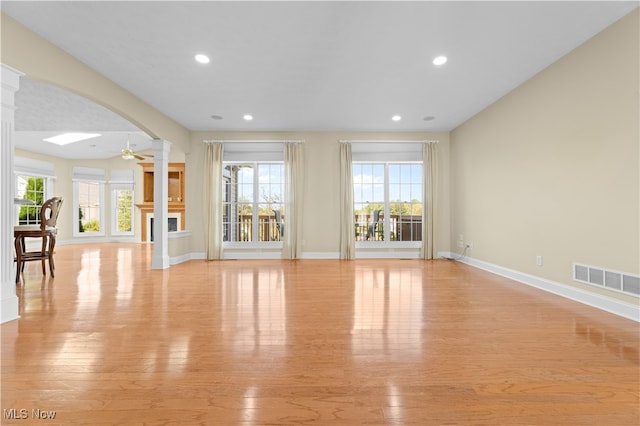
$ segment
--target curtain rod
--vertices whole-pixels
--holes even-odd
[[[203,140],[203,143],[304,143],[304,140]]]
[[[423,143],[421,144],[428,143],[439,143],[439,140],[340,140],[339,143]]]

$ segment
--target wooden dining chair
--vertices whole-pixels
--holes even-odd
[[[15,246],[17,267],[16,274],[16,282],[19,282],[20,275],[24,270],[25,263],[29,261],[41,261],[43,275],[46,275],[46,261],[49,261],[49,270],[52,277],[54,277],[55,264],[54,261],[54,251],[56,242],[57,228],[57,221],[63,200],[61,197],[54,197],[45,201],[42,206],[40,213],[40,225],[24,225],[14,227]],[[26,245],[26,238],[42,238],[40,250],[27,250]]]

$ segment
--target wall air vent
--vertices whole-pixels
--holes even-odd
[[[610,270],[603,268],[574,263],[573,266],[573,280],[609,289],[636,296],[640,296],[640,277],[632,274]]]

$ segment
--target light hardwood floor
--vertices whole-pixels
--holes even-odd
[[[151,246],[132,244],[98,244],[85,246],[58,246],[56,256],[56,278],[43,277],[39,264],[27,264],[22,284],[18,285],[21,319],[2,325],[2,424],[125,425],[592,425],[638,426],[639,422],[639,324],[452,261],[389,260],[191,261],[160,272],[149,270]],[[35,419],[44,415],[55,413],[55,419]]]

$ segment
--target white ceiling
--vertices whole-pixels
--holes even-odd
[[[259,2],[183,1],[131,2],[66,1],[27,2],[2,0],[2,11],[52,42],[189,129],[194,130],[235,130],[450,131],[638,6],[638,1],[453,2],[311,1]],[[25,135],[33,131],[91,130],[120,132],[110,145],[94,139],[95,148],[74,146],[75,158],[99,158],[97,151],[118,151],[124,147],[123,136],[138,129],[109,111],[69,93],[24,78],[17,96],[16,131]],[[206,65],[197,64],[193,58],[196,53],[208,54],[212,61]],[[444,66],[436,67],[430,61],[442,53],[450,59]],[[148,140],[139,132],[138,149],[148,148]],[[42,144],[31,137],[32,143],[24,148],[37,151]],[[249,123],[241,119],[246,112],[256,117]],[[16,145],[23,148],[22,136],[16,135]],[[396,114],[403,116],[400,122],[390,120]],[[211,115],[223,116],[222,120],[212,120]],[[59,156],[72,155],[57,151]]]

